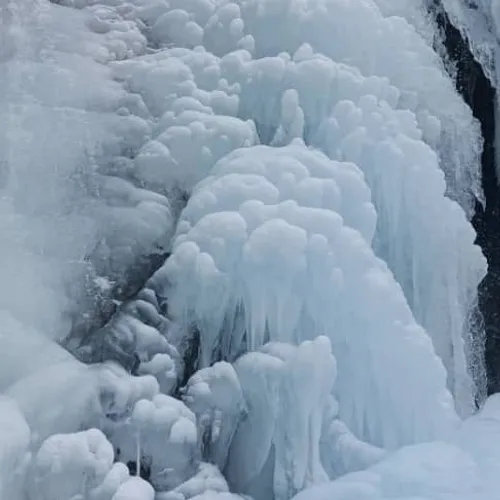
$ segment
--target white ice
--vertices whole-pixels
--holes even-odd
[[[364,471],[350,474],[328,484],[315,487],[298,494],[294,500],[318,500],[334,498],[340,500],[386,500],[390,499],[407,500],[421,499],[430,500],[443,500],[447,499],[468,500],[491,499],[497,496],[499,487],[498,466],[500,456],[496,443],[500,429],[499,397],[493,396],[479,413],[464,422],[459,430],[446,441],[440,442],[425,443],[403,448],[378,464],[371,467]]]
[[[201,360],[204,365],[209,364],[215,352],[231,358],[243,350],[254,350],[267,341],[298,342],[323,334],[331,338],[339,367],[337,391],[342,416],[358,435],[375,444],[392,447],[406,442],[410,434],[417,440],[431,438],[444,431],[455,419],[450,397],[443,385],[445,373],[427,335],[415,322],[401,290],[384,263],[377,259],[362,234],[348,226],[335,209],[336,198],[306,197],[310,185],[321,186],[321,181],[314,178],[310,167],[319,153],[298,152],[303,146],[295,144],[282,149],[264,147],[238,151],[215,167],[216,175],[201,183],[193,195],[180,221],[172,255],[165,267],[172,288],[170,309],[178,319],[194,320],[201,333]],[[335,171],[349,173],[353,165],[333,162],[323,156],[325,176],[332,178],[327,185],[340,192],[335,180]],[[272,179],[272,168],[266,174],[266,165],[280,165],[284,174]],[[404,386],[412,395],[411,400],[396,396]],[[343,205],[337,202],[337,210],[343,215]],[[367,398],[367,386],[375,387]],[[404,431],[406,425],[411,425],[411,432]],[[399,373],[396,379],[389,373]],[[433,406],[437,411],[427,412]]]
[[[0,120],[9,131],[0,135],[0,351],[0,390],[9,397],[0,399],[0,499],[25,500],[23,487],[31,483],[31,500],[81,497],[92,500],[236,500],[246,493],[260,500],[288,500],[292,497],[362,499],[491,500],[498,491],[498,402],[490,398],[482,412],[464,421],[456,414],[471,414],[478,377],[469,366],[482,347],[472,345],[469,317],[485,267],[470,223],[474,196],[481,198],[479,172],[480,140],[478,124],[457,93],[432,45],[436,29],[416,2],[379,0],[62,0],[0,3]],[[122,304],[104,333],[124,342],[138,359],[134,377],[116,365],[83,366],[50,339],[62,339],[92,296],[107,292],[141,259],[160,248],[174,253],[134,299]],[[199,371],[182,359],[193,325],[201,335]],[[493,30],[498,16],[493,3],[484,1],[480,12]],[[127,461],[149,472],[149,482],[128,475]],[[189,375],[187,387],[179,392],[178,383]]]
[[[77,497],[79,495],[88,496],[92,490],[100,486],[113,466],[114,453],[111,445],[102,432],[96,429],[92,429],[80,433],[70,434],[55,434],[48,438],[42,445],[33,461],[33,469],[30,473],[30,479],[31,497],[43,500],[64,500]]]

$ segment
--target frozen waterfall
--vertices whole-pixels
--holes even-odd
[[[484,201],[481,186],[482,129],[455,87],[436,22],[424,1],[350,0],[0,0],[0,500],[218,500],[365,499],[490,500],[498,489],[498,446],[489,446],[500,434],[500,408],[494,395],[478,413],[485,378],[481,323],[473,320],[486,265],[471,222],[477,201]],[[495,2],[483,2],[489,31],[495,26]]]

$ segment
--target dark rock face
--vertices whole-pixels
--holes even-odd
[[[81,348],[93,343],[96,337],[102,339],[107,336],[102,332],[119,310],[117,303],[124,303],[135,298],[139,291],[143,289],[146,283],[165,261],[169,255],[165,248],[158,247],[149,254],[140,256],[134,264],[125,269],[121,276],[117,276],[112,287],[104,293],[95,289],[95,285],[89,282],[81,301],[82,309],[74,320],[71,331],[62,344],[80,359]],[[103,351],[98,358],[93,357],[87,362],[100,362],[111,359],[123,364],[126,357],[108,357],[111,352],[106,352],[106,348],[102,347]]]
[[[436,7],[435,14],[438,25],[442,31],[447,54],[456,69],[456,86],[480,123],[484,142],[482,157],[482,182],[486,203],[484,207],[477,201],[476,212],[472,222],[477,233],[477,243],[482,249],[488,261],[488,273],[479,288],[479,307],[486,333],[485,357],[488,382],[488,393],[500,392],[500,190],[496,173],[495,163],[495,119],[496,91],[471,53],[467,40],[463,39],[460,33],[451,23],[443,10]]]

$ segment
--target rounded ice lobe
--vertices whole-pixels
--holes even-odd
[[[159,184],[172,187],[176,186],[189,192],[195,184],[209,173],[211,168],[219,159],[237,148],[251,146],[258,143],[258,138],[252,121],[245,122],[232,116],[215,115],[211,108],[192,109],[194,101],[188,101],[183,97],[172,104],[175,111],[169,111],[163,115],[156,129],[156,137],[144,145],[135,159],[137,175],[152,186]]]
[[[61,500],[87,494],[102,484],[113,465],[114,455],[113,448],[102,432],[95,428],[75,434],[56,434],[49,437],[41,446],[34,459],[33,470],[31,474],[32,487],[38,498],[45,500]]]
[[[113,496],[111,500],[153,500],[155,497],[155,492],[152,486],[144,480],[138,477],[131,477],[121,485]]]
[[[376,258],[365,236],[347,223],[357,220],[348,203],[336,203],[325,197],[323,206],[307,206],[308,197],[301,197],[305,179],[315,178],[317,164],[321,165],[321,180],[332,182],[343,179],[343,171],[352,172],[352,165],[331,161],[318,152],[308,151],[303,144],[295,144],[282,148],[260,147],[238,151],[221,160],[215,167],[212,175],[197,186],[181,218],[172,254],[165,267],[170,285],[169,303],[171,312],[178,321],[194,322],[200,332],[202,365],[207,367],[216,356],[233,360],[240,352],[256,349],[269,340],[296,343],[323,334],[328,336],[338,357],[338,378],[335,392],[339,401],[341,414],[355,434],[372,443],[392,448],[404,443],[410,435],[417,439],[426,439],[440,434],[456,423],[451,396],[444,388],[445,372],[425,331],[416,324],[401,289],[384,263]],[[255,199],[252,190],[232,190],[233,182],[222,182],[227,176],[246,175],[245,165],[254,177],[259,175],[275,186],[279,193],[279,198]],[[412,403],[395,396],[402,381],[417,394]],[[272,165],[280,165],[282,176],[293,172],[284,183]],[[214,268],[209,274],[204,270],[207,253]],[[391,348],[382,355],[384,343],[397,347],[398,354]],[[241,223],[241,231],[235,231],[229,220]],[[387,380],[387,373],[399,373],[398,378]],[[206,205],[199,203],[198,197],[212,200]],[[424,365],[426,374],[425,379],[417,375]],[[365,397],[367,387],[372,387],[370,399]],[[435,413],[423,409],[435,406]],[[224,338],[231,334],[231,343]],[[365,182],[360,175],[357,183]],[[356,188],[358,196],[364,191]]]
[[[198,439],[195,415],[180,401],[164,394],[158,394],[150,399],[141,399],[135,402],[129,418],[115,423],[109,430],[113,444],[116,448],[120,448],[120,459],[126,462],[135,462],[138,454],[142,463],[147,464],[150,472],[150,480],[156,490],[165,491],[176,487],[192,475],[197,464],[196,458],[198,454]]]

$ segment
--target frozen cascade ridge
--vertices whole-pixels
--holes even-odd
[[[348,0],[0,0],[0,500],[372,500],[492,500],[500,497],[500,397],[484,398],[483,336],[477,314],[477,288],[487,269],[470,223],[476,198],[481,200],[480,163],[482,140],[479,125],[459,95],[434,46],[433,24],[418,1]]]

